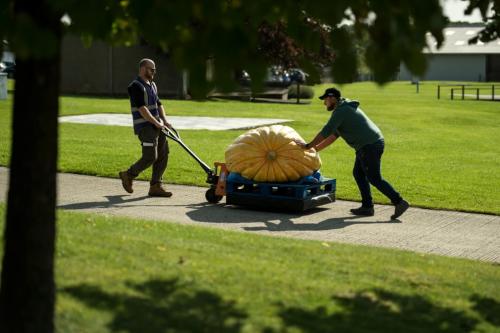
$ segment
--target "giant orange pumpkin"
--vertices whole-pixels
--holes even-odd
[[[239,173],[244,177],[259,182],[283,182],[296,181],[302,177],[310,175],[315,171],[319,169],[321,165],[321,161],[318,153],[313,149],[306,150],[297,145],[294,140],[303,140],[299,134],[291,127],[280,125],[272,125],[251,130],[239,136],[227,149],[225,153],[226,165],[229,171]]]

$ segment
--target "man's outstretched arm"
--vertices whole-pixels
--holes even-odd
[[[336,135],[332,134],[318,144],[312,147],[318,151],[318,152],[324,149],[334,142],[338,137]]]
[[[314,148],[318,151],[322,150],[331,144],[338,138],[337,136],[333,134],[325,138],[320,131],[316,136],[311,142],[306,144],[305,142],[298,140],[294,141],[304,149],[307,149]]]

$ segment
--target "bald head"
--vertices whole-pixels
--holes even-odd
[[[146,58],[143,59],[139,61],[139,76],[145,80],[146,81],[152,81],[156,72],[156,69],[154,61],[150,59]]]
[[[139,69],[146,66],[152,66],[150,67],[155,68],[155,64],[154,61],[148,58],[144,58],[140,60],[139,65]]]

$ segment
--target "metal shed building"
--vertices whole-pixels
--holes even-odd
[[[488,43],[479,42],[474,45],[469,45],[468,40],[476,35],[483,28],[479,26],[459,26],[457,27],[449,27],[444,30],[445,41],[440,49],[436,48],[437,43],[429,33],[428,38],[429,47],[422,51],[426,56],[428,60],[428,68],[426,74],[419,79],[428,80],[447,81],[500,82],[500,40],[493,41]],[[413,76],[404,65],[402,65],[398,77],[399,80],[412,80]]]

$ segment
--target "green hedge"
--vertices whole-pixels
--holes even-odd
[[[310,86],[304,85],[300,85],[300,96],[298,96],[302,99],[312,99],[314,96],[314,91],[312,87]],[[294,84],[289,87],[288,92],[288,99],[297,98],[297,86],[298,85]]]

